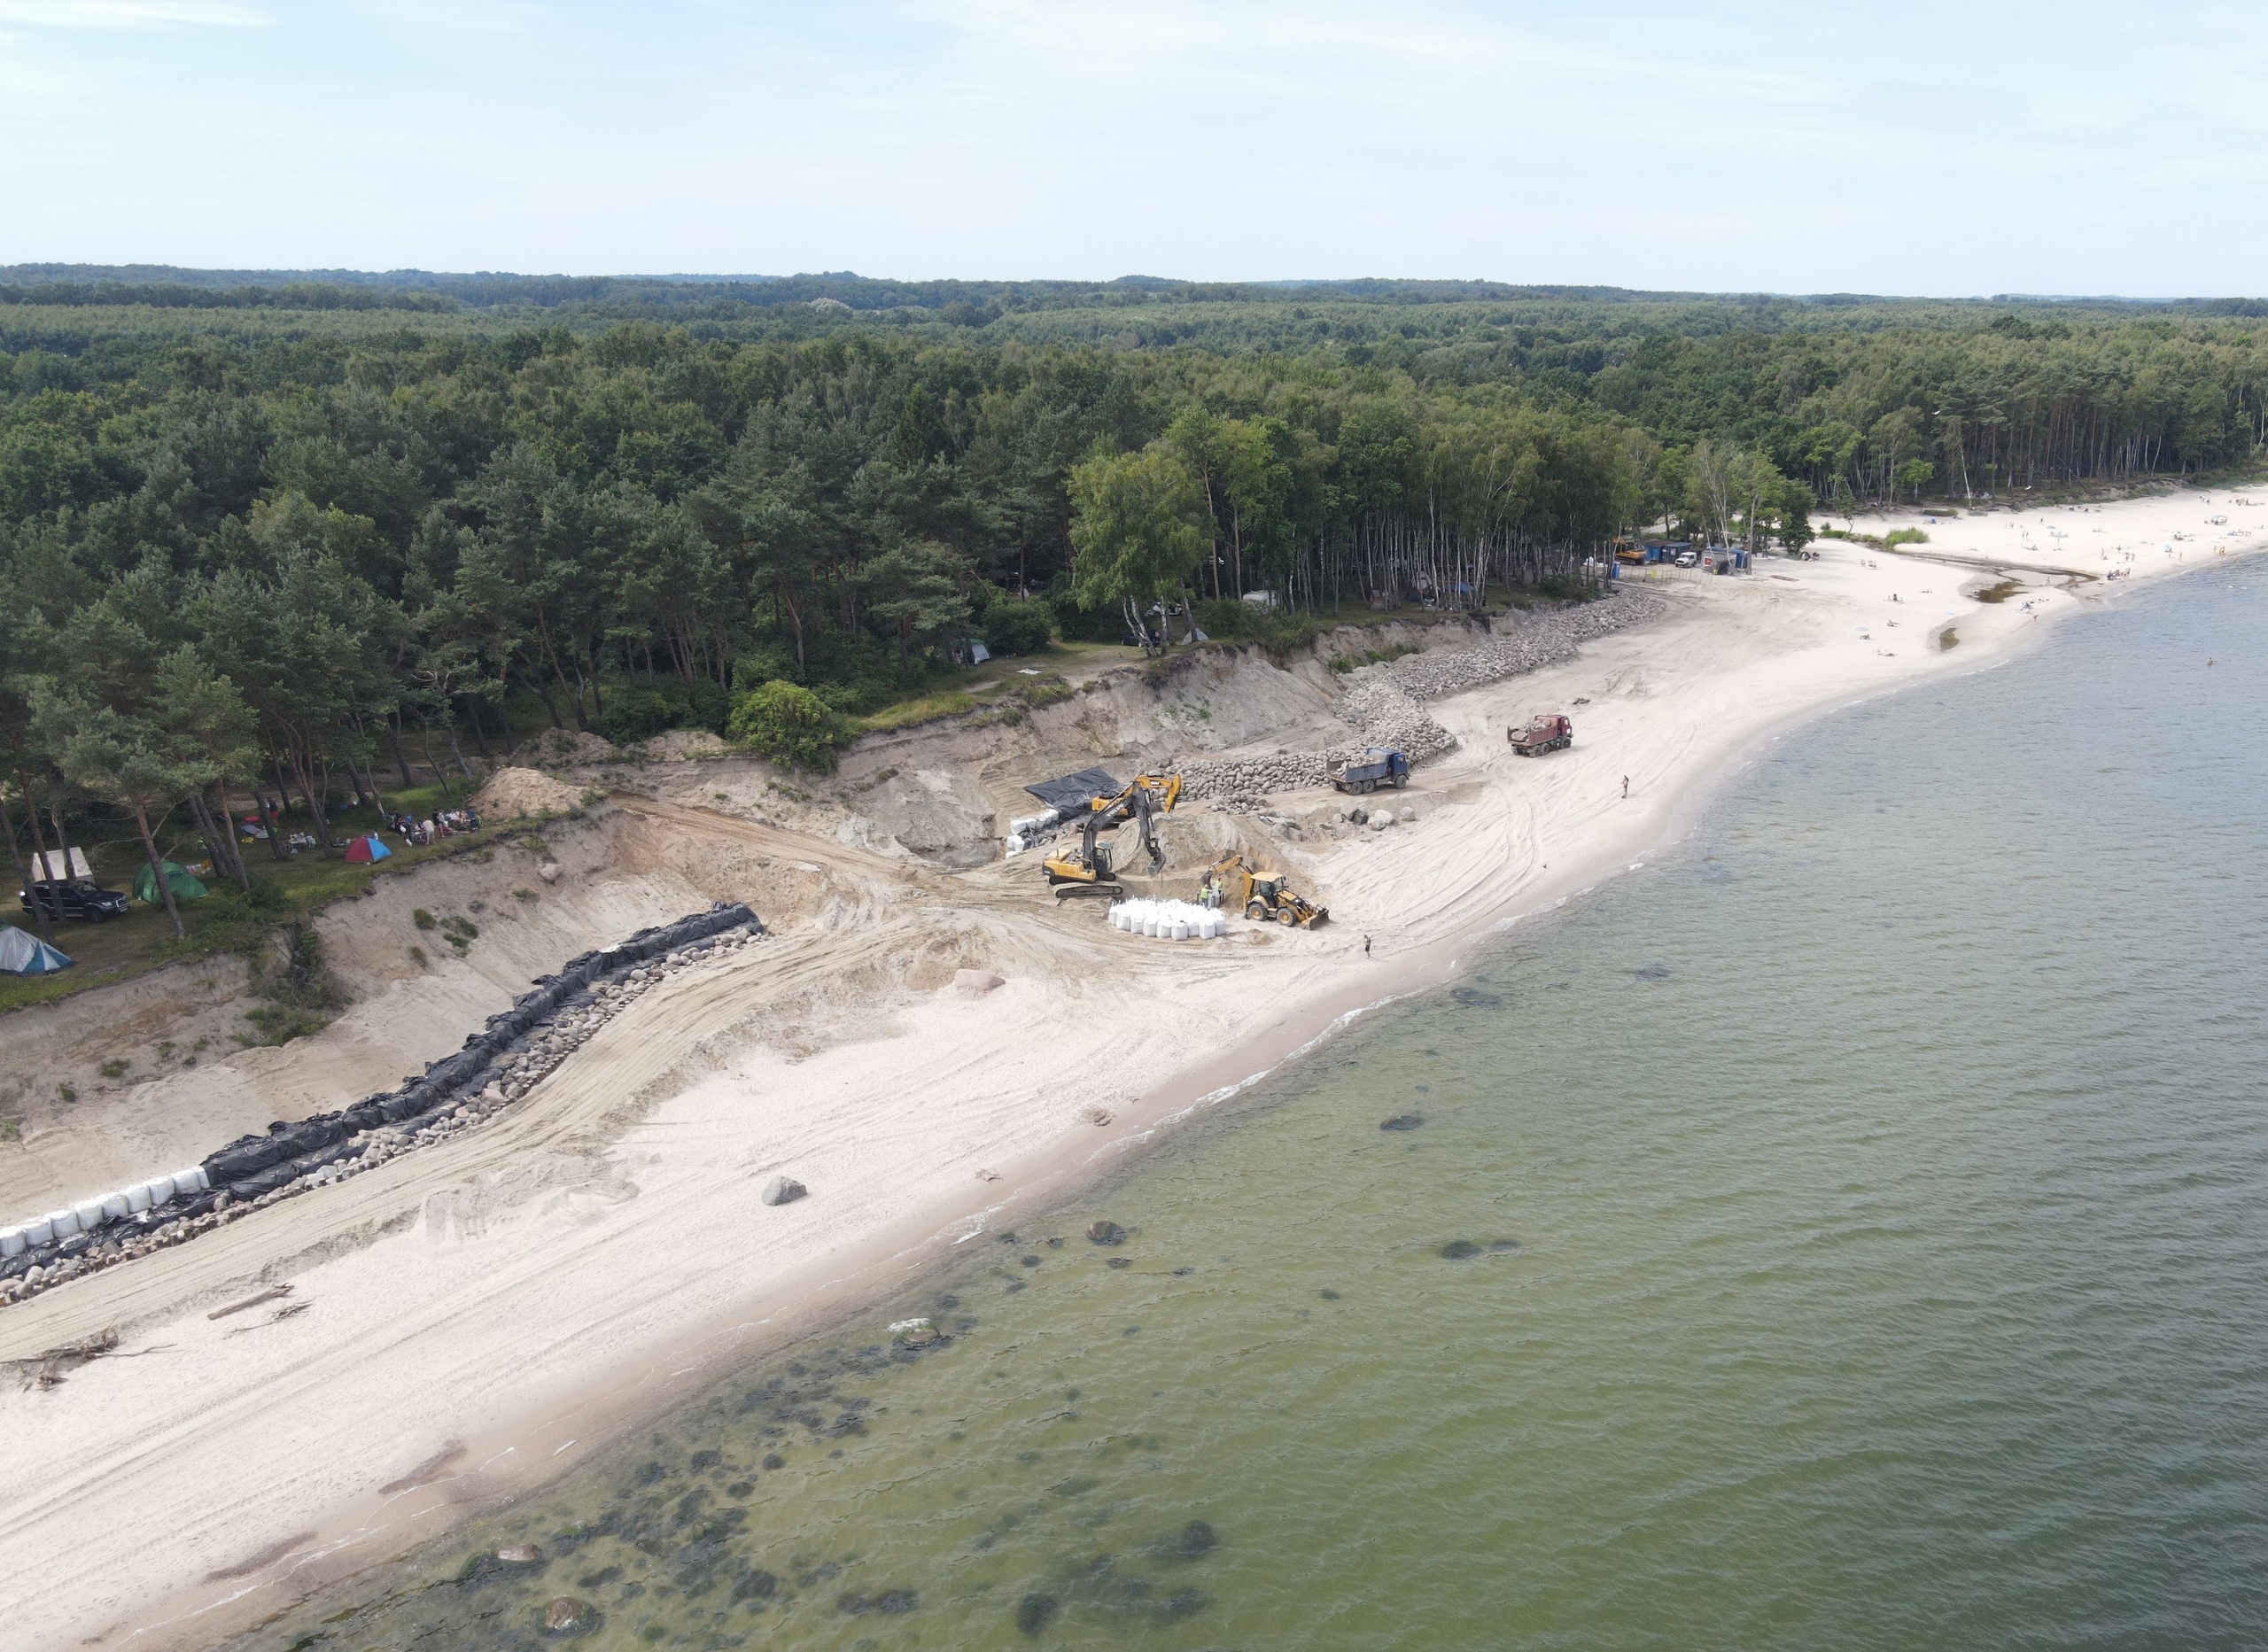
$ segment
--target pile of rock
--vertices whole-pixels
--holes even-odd
[[[1359,758],[1369,747],[1400,748],[1413,764],[1449,750],[1455,742],[1449,732],[1425,712],[1408,686],[1393,675],[1391,665],[1379,673],[1352,686],[1339,703],[1338,714],[1357,730],[1363,739],[1357,746],[1337,748],[1331,754],[1334,759]]]
[[[1489,638],[1470,649],[1431,652],[1402,656],[1386,669],[1414,699],[1438,699],[1572,658],[1582,641],[1653,618],[1662,610],[1658,598],[1627,591],[1607,600],[1498,619]]]
[[[1334,710],[1360,735],[1358,741],[1317,752],[1206,761],[1185,764],[1181,771],[1187,794],[1233,810],[1255,794],[1326,787],[1332,768],[1376,747],[1397,748],[1415,764],[1451,748],[1455,738],[1424,710],[1420,702],[1451,695],[1572,658],[1582,641],[1656,617],[1662,605],[1652,596],[1623,592],[1613,599],[1499,619],[1491,636],[1472,648],[1418,653],[1358,672]]]
[[[1271,756],[1210,760],[1184,764],[1180,770],[1186,795],[1204,799],[1250,799],[1254,804],[1264,803],[1267,793],[1327,785],[1327,764],[1323,753],[1279,754]]]
[[[757,920],[744,908],[721,909],[714,917],[748,925],[695,936],[664,954],[641,960],[625,948],[622,965],[610,974],[599,966],[608,953],[586,954],[569,969],[588,983],[511,1042],[501,1063],[488,1063],[454,1107],[443,1093],[427,1111],[397,1121],[386,1120],[382,1106],[360,1128],[337,1129],[337,1139],[307,1154],[245,1177],[183,1201],[169,1216],[153,1209],[143,1223],[113,1223],[64,1244],[0,1264],[0,1305],[19,1301],[65,1282],[180,1243],[279,1201],[349,1179],[408,1152],[454,1137],[524,1097],[594,1033],[661,981],[705,960],[731,955],[766,938]],[[246,1137],[204,1161],[208,1172],[256,1158],[263,1138]],[[277,1141],[297,1130],[331,1135],[322,1118],[271,1131]],[[423,1081],[411,1081],[399,1095],[410,1095],[431,1082],[445,1064],[437,1064]],[[707,925],[689,919],[657,935],[696,931]]]

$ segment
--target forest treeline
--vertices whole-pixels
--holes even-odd
[[[307,807],[323,837],[323,799],[411,774],[402,736],[415,727],[479,751],[509,748],[529,718],[624,740],[683,725],[763,739],[762,716],[788,715],[805,753],[814,717],[841,720],[936,679],[973,638],[1013,651],[1063,635],[1161,645],[1175,624],[1262,625],[1267,614],[1418,601],[1454,606],[1563,575],[1621,535],[1652,530],[1799,546],[1820,508],[2224,470],[2252,461],[2268,428],[2268,324],[2249,315],[2104,306],[1746,303],[1525,291],[1363,293],[1357,283],[1219,297],[1170,283],[1128,283],[1123,301],[934,290],[944,308],[795,299],[759,322],[609,317],[564,300],[540,316],[400,308],[441,290],[401,283],[183,283],[175,304],[54,302],[71,271],[48,268],[0,310],[0,730],[11,846],[32,842],[23,804],[109,806],[144,826],[179,810],[230,864],[225,811],[253,787]]]

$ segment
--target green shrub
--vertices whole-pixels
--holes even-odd
[[[1009,656],[1026,655],[1040,652],[1049,646],[1055,616],[1045,601],[1021,601],[1002,597],[990,604],[983,616],[982,638],[988,650],[995,655]]]
[[[1601,588],[1588,583],[1577,575],[1562,573],[1549,576],[1539,581],[1534,588],[1537,593],[1553,600],[1565,601],[1581,601],[1593,600],[1604,594]]]
[[[728,725],[728,736],[738,744],[770,760],[808,770],[832,771],[838,751],[850,741],[852,733],[839,713],[816,694],[790,682],[774,679],[738,698]]]
[[[1196,622],[1208,637],[1219,640],[1255,641],[1278,660],[1314,641],[1326,627],[1317,616],[1284,608],[1270,608],[1231,599],[1200,600],[1195,603]]]
[[[704,679],[690,682],[671,678],[614,686],[606,697],[605,709],[597,724],[597,733],[616,744],[632,743],[673,728],[698,728],[722,734],[730,711],[730,695],[718,683]]]
[[[1089,609],[1081,608],[1071,593],[1071,577],[1067,570],[1057,575],[1048,586],[1047,600],[1056,619],[1058,633],[1067,640],[1119,642],[1126,636],[1126,622],[1115,605]]]
[[[1883,536],[1882,543],[1884,548],[1891,548],[1904,544],[1928,543],[1930,538],[1923,529],[1908,527],[1893,530]]]

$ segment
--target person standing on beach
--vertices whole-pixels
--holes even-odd
[[[1363,950],[1366,959],[1371,956],[1371,938],[1366,935],[1363,938]]]
[[[1626,773],[1622,778],[1622,797],[1627,800],[1628,793],[1629,779]]]

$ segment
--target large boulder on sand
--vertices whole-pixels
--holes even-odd
[[[768,1206],[781,1206],[802,1198],[806,1196],[807,1191],[802,1183],[783,1175],[773,1178],[765,1187],[759,1195],[761,1203]]]

